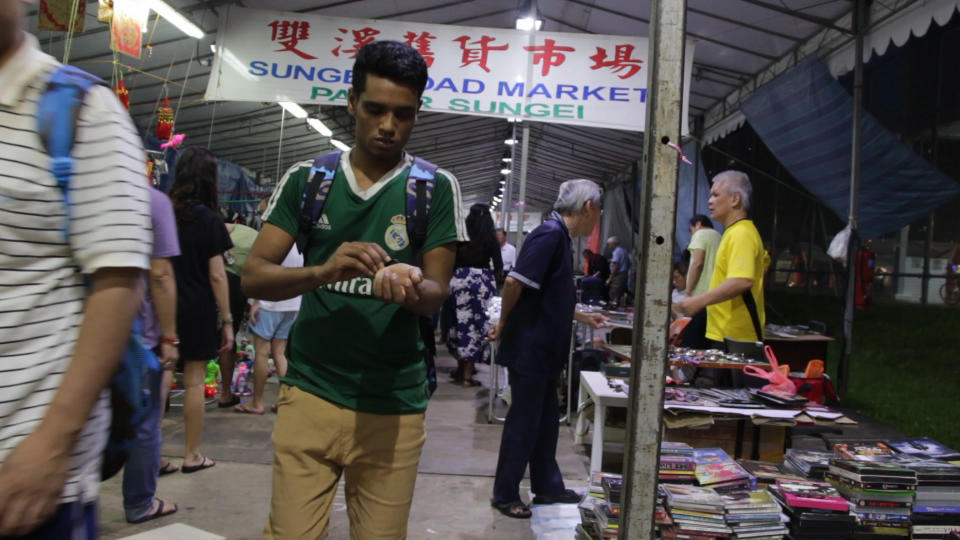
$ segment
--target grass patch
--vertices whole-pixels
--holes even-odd
[[[956,449],[960,449],[960,365],[957,358],[960,309],[937,306],[922,306],[910,304],[879,303],[864,311],[857,311],[854,320],[854,345],[851,359],[848,395],[842,404],[899,429],[911,436],[928,436]],[[813,318],[827,323],[829,334],[839,339],[842,334],[839,298],[780,291],[767,293],[768,321],[776,323],[802,323]],[[842,350],[838,342],[831,345],[827,361],[828,371],[835,380]]]

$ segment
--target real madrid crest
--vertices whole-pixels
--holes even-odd
[[[407,233],[406,218],[404,215],[396,215],[391,218],[391,224],[386,230],[384,240],[386,245],[393,251],[401,251],[409,245],[409,241]]]

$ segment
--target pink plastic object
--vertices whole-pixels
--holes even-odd
[[[796,394],[796,386],[790,379],[787,374],[782,372],[771,346],[764,346],[764,353],[770,364],[772,369],[769,371],[753,366],[743,366],[743,372],[749,375],[765,379],[770,382],[761,389],[764,391],[777,390],[791,394]]]

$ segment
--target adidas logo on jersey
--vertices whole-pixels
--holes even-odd
[[[316,228],[323,230],[328,230],[326,231],[332,230],[329,220],[325,213],[320,216],[317,222]]]

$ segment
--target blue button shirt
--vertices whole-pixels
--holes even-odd
[[[623,273],[629,270],[630,266],[629,258],[625,249],[621,246],[618,246],[613,250],[610,262],[612,272],[612,264],[619,263],[617,274]]]
[[[572,259],[571,236],[561,216],[554,211],[550,218],[531,232],[525,240],[514,268],[509,275],[525,285],[521,295],[505,323],[497,359],[498,363],[522,373],[532,375],[541,374],[554,375],[564,364],[568,356],[574,311],[576,302]]]

